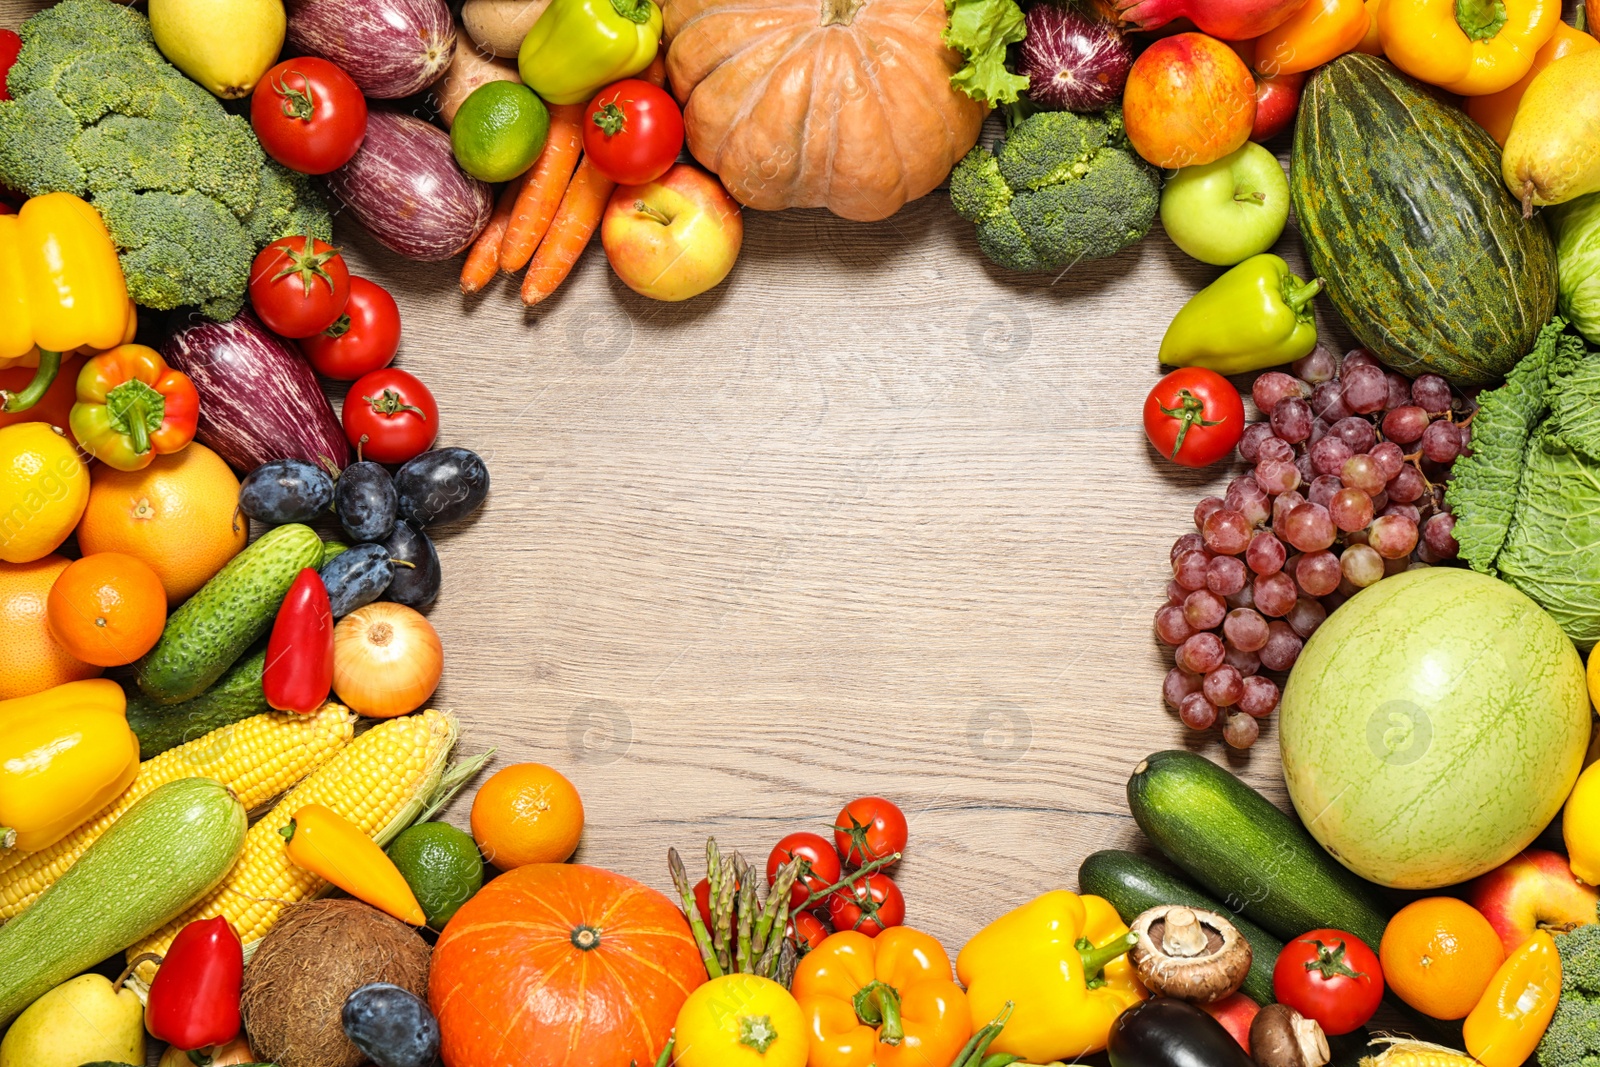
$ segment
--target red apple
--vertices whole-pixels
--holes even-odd
[[[1289,128],[1296,117],[1306,73],[1295,73],[1269,76],[1256,75],[1256,112],[1250,140],[1263,142],[1275,137]]]
[[[610,200],[601,227],[601,241],[614,271],[634,292],[663,301],[681,301],[700,294],[718,285],[732,269],[742,246],[743,229],[740,208],[716,178],[688,164],[676,164],[654,183],[617,187]]]
[[[1141,156],[1159,168],[1177,168],[1207,164],[1238,150],[1250,137],[1255,118],[1256,94],[1255,81],[1247,64],[1225,43],[1200,33],[1186,33],[1156,41],[1141,54],[1130,72],[1124,95],[1124,122],[1130,141]]]
[[[1251,1051],[1249,1038],[1251,1026],[1261,1006],[1243,993],[1235,992],[1219,1000],[1197,1005],[1217,1020],[1240,1045],[1247,1054]]]
[[[1561,931],[1596,922],[1600,893],[1579,881],[1572,873],[1564,856],[1554,852],[1530,848],[1492,871],[1477,878],[1469,885],[1468,902],[1485,916],[1501,938],[1508,957],[1528,937],[1540,929]]]

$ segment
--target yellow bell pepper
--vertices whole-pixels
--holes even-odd
[[[308,804],[296,811],[288,824],[278,830],[288,844],[286,850],[291,861],[364,902],[414,926],[426,926],[426,917],[410,886],[389,856],[355,824],[324,804]]]
[[[1532,935],[1500,965],[1481,998],[1463,1023],[1463,1038],[1467,1052],[1484,1067],[1519,1067],[1533,1054],[1550,1023],[1560,998],[1562,970],[1558,950],[1550,933],[1541,929]]]
[[[1015,1054],[1031,1064],[1073,1059],[1105,1049],[1111,1023],[1122,1011],[1148,997],[1125,954],[1135,939],[1109,902],[1099,897],[1058,890],[1049,892],[992,922],[971,939],[958,955],[957,973],[968,992],[968,1004],[975,1030],[1001,1014],[1010,1002],[1013,1006],[1008,1022],[991,1046],[992,1052]]]
[[[27,410],[45,393],[58,371],[61,353],[85,346],[106,350],[120,344],[129,324],[129,305],[124,278],[113,243],[98,213],[82,199],[67,193],[54,193],[29,199],[16,215],[0,215],[0,366],[8,366],[37,349],[38,370],[31,384],[21,392],[7,396],[2,410],[11,413]]]
[[[1512,86],[1529,72],[1539,51],[1555,32],[1561,16],[1561,0],[1385,0],[1379,14],[1379,34],[1384,53],[1397,67],[1420,80],[1466,97],[1499,92]]]
[[[96,679],[65,684],[35,695],[0,701],[0,845],[27,853],[50,847],[118,796],[131,784],[139,768],[139,740],[127,724],[125,695],[120,685],[110,680]]]

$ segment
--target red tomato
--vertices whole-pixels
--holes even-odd
[[[710,892],[708,879],[702,878],[694,887],[693,892],[698,911],[703,922],[709,930],[712,925],[712,919],[710,911]],[[737,883],[735,892],[741,887],[743,883]]]
[[[827,925],[812,912],[802,912],[790,917],[784,935],[795,944],[799,955],[803,956],[819,946],[831,933]]]
[[[353,276],[350,280],[350,295],[343,314],[328,328],[300,341],[301,349],[318,372],[329,378],[349,381],[387,366],[393,361],[400,341],[401,325],[399,309],[391,295],[380,286],[366,279]]]
[[[1150,441],[1161,454],[1185,467],[1204,467],[1229,455],[1242,436],[1245,425],[1244,407],[1238,391],[1220,374],[1205,368],[1187,367],[1172,372],[1161,379],[1146,398],[1143,413],[1144,428]]]
[[[16,31],[9,29],[0,29],[0,101],[12,100],[6,83],[11,67],[15,64],[22,46],[20,35]]]
[[[296,57],[271,68],[258,82],[251,99],[251,123],[266,153],[290,170],[316,175],[329,173],[347,163],[361,146],[367,127],[368,110],[365,98],[353,80],[336,64],[317,57]]]
[[[299,339],[318,333],[332,325],[344,311],[350,296],[350,275],[341,254],[326,243],[307,236],[280,238],[263,248],[253,261],[249,284],[249,296],[258,316],[267,328],[284,337]]]
[[[835,845],[841,858],[852,867],[860,867],[879,859],[904,852],[908,838],[907,821],[902,811],[890,801],[877,797],[866,797],[852,801],[841,810],[834,824]]]
[[[432,394],[419,379],[405,371],[394,368],[386,368],[367,374],[353,383],[345,398],[342,411],[343,428],[351,445],[360,448],[364,458],[383,464],[401,464],[427,450],[435,440],[438,430],[438,407]]]
[[[875,937],[885,929],[902,925],[905,918],[905,904],[903,896],[897,885],[886,875],[876,872],[835,893],[829,900],[829,919],[835,930],[856,930],[870,937]]]
[[[1312,931],[1286,944],[1275,963],[1273,975],[1274,994],[1279,1001],[1320,1024],[1329,1036],[1345,1035],[1368,1021],[1376,1011],[1385,988],[1378,958],[1366,944],[1350,933],[1326,928]]]
[[[795,857],[800,857],[807,865],[791,890],[790,905],[792,909],[800,908],[809,895],[818,894],[840,881],[843,874],[839,858],[832,845],[825,837],[809,832],[796,832],[780,840],[769,855],[766,870],[769,887],[775,882],[779,868]],[[827,908],[827,899],[819,897],[812,906],[817,909]]]
[[[1240,1045],[1248,1055],[1250,1049],[1249,1036],[1251,1025],[1261,1006],[1247,995],[1237,992],[1213,1002],[1198,1004],[1200,1008],[1217,1020]]]
[[[625,79],[607,87],[595,96],[586,110],[583,131],[584,153],[602,175],[621,185],[645,184],[662,176],[676,161],[684,143],[685,130],[681,111],[671,95],[651,83],[637,79]]]

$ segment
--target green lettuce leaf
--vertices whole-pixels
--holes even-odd
[[[993,105],[1013,103],[1028,86],[1028,77],[1012,73],[1005,65],[1008,45],[1024,40],[1025,32],[1023,13],[1016,0],[946,0],[948,24],[943,36],[944,42],[967,60],[966,65],[951,77],[951,84],[976,100]]]
[[[1569,333],[1561,336],[1552,370],[1552,384],[1548,394],[1550,416],[1546,425],[1566,443],[1594,462],[1600,463],[1600,359],[1587,358],[1582,339]]]

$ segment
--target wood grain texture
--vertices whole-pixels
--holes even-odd
[[[1139,406],[1160,373],[1154,354],[1167,323],[1190,295],[1220,272],[1187,259],[1159,232],[1119,257],[1054,276],[1016,276],[988,264],[940,191],[878,224],[851,224],[820,211],[747,214],[744,256],[721,288],[687,304],[652,303],[623,287],[596,246],[553,299],[525,314],[509,275],[471,299],[457,292],[458,262],[419,265],[393,256],[343,216],[337,230],[354,270],[392,289],[406,328],[399,363],[431,384],[442,408],[440,443],[480,449],[494,478],[488,508],[439,537],[445,592],[430,614],[447,650],[446,678],[433,703],[463,717],[465,751],[496,747],[495,766],[528,759],[558,766],[582,791],[589,821],[577,860],[614,869],[668,892],[666,847],[697,853],[708,833],[759,862],[782,833],[827,827],[844,801],[867,792],[896,798],[910,815],[911,849],[899,874],[911,921],[955,947],[1001,911],[1051,888],[1075,886],[1078,861],[1094,849],[1140,845],[1123,796],[1127,774],[1150,751],[1192,743],[1284,803],[1273,724],[1248,756],[1226,754],[1216,734],[1194,738],[1160,702],[1160,678],[1171,662],[1150,631],[1168,576],[1168,551],[1201,496],[1222,490],[1233,471],[1188,472],[1160,461],[1143,439]],[[4,22],[14,25],[28,4],[2,0]],[[1292,229],[1277,250],[1303,267]],[[458,798],[447,817],[464,826],[469,802]]]

